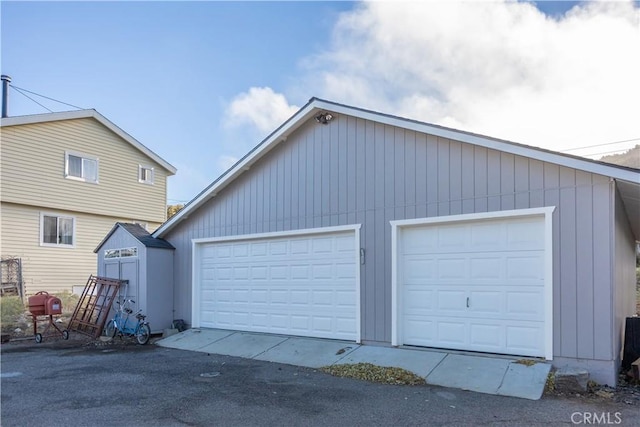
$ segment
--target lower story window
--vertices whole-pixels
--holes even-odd
[[[46,246],[65,246],[72,247],[75,243],[75,218],[71,217],[52,214],[41,214],[41,245]]]

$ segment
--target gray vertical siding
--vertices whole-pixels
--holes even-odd
[[[347,116],[339,116],[326,126],[309,121],[255,164],[234,182],[165,236],[175,247],[175,315],[189,320],[191,307],[191,239],[235,234],[268,232],[358,223],[362,224],[361,245],[366,254],[366,263],[361,268],[362,340],[372,342],[389,342],[391,337],[391,220],[549,206],[557,206],[553,216],[554,270],[554,354],[561,357],[611,360],[612,336],[611,278],[605,272],[611,271],[612,254],[609,227],[613,222],[612,190],[608,178],[489,149]]]

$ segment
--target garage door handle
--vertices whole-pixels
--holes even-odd
[[[466,299],[466,306],[468,309],[470,305],[470,301],[468,296]]]

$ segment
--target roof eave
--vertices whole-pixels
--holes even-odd
[[[86,109],[82,110],[78,110],[40,114],[20,116],[8,117],[0,119],[0,127],[23,125],[52,122],[57,121],[87,118],[93,118],[140,151],[160,165],[172,175],[176,173],[177,169],[172,165],[130,135],[94,109]]]
[[[159,227],[151,236],[158,238],[162,236],[180,222],[189,217],[189,214],[217,195],[217,193],[241,174],[250,169],[251,165],[264,156],[279,143],[285,141],[287,137],[310,118],[318,111],[323,109],[314,106],[315,98],[312,98],[309,102],[247,154],[192,200],[176,214]]]
[[[444,127],[336,103],[312,97],[309,102],[244,157],[200,193],[179,212],[167,221],[153,233],[153,237],[161,237],[205,203],[242,173],[250,168],[253,163],[265,155],[309,119],[319,112],[324,111],[353,116],[359,118],[458,141],[568,167],[582,170],[634,183],[640,183],[640,170],[611,165],[554,152],[539,148]]]

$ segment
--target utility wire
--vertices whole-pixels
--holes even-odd
[[[635,141],[640,139],[640,138],[634,138],[630,139],[618,141],[606,143],[593,145],[590,146],[580,147],[564,150],[560,150],[560,152],[566,152],[579,150],[584,149],[597,147],[616,144]]]
[[[9,86],[19,91],[23,91],[40,97],[72,107],[78,109],[84,109],[81,107],[79,107],[72,104],[67,103],[36,93],[22,88],[20,88],[14,85]],[[42,106],[42,104],[38,103],[38,104]],[[30,99],[34,99],[30,98],[28,99]]]
[[[627,150],[628,151],[627,149],[622,149],[620,150],[610,151],[606,152],[602,152],[590,154],[583,155],[583,157],[596,156],[600,155],[615,154],[623,154],[623,151]]]
[[[16,91],[32,101],[40,106],[50,112],[54,112],[53,111],[42,104],[31,97],[29,96],[21,90],[13,86],[12,87],[17,90]]]

